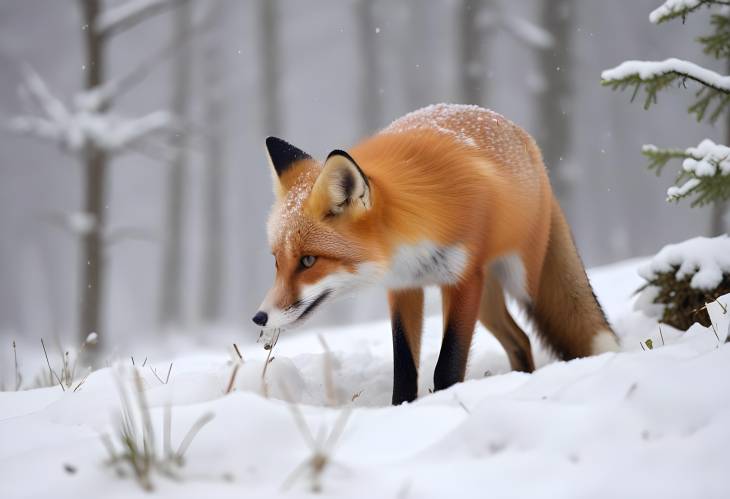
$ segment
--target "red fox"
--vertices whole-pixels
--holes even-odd
[[[416,399],[425,286],[440,286],[443,306],[443,340],[434,375],[435,391],[463,381],[473,332],[478,319],[500,341],[514,370],[533,372],[534,364],[529,340],[505,307],[505,291],[527,311],[543,341],[563,360],[619,349],[617,341],[593,293],[562,212],[552,192],[539,149],[529,134],[497,113],[476,106],[439,104],[413,111],[348,151],[333,150],[322,164],[289,143],[274,137],[266,138],[276,200],[268,222],[268,237],[276,263],[276,280],[253,319],[259,327],[280,328],[299,324],[323,304],[367,285],[379,284],[387,288],[391,316],[394,364],[393,405]]]

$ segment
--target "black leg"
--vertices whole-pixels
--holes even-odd
[[[434,387],[435,391],[444,389],[464,379],[471,341],[476,323],[482,293],[483,277],[482,272],[474,271],[469,278],[455,286],[442,287],[442,296],[445,321],[445,328],[440,351],[434,374]]]
[[[436,391],[448,388],[454,384],[463,381],[470,343],[470,336],[469,343],[465,344],[464,339],[459,337],[455,329],[451,324],[447,324],[443,338],[442,344],[434,374],[434,390]]]
[[[392,318],[393,351],[394,363],[394,381],[392,399],[392,405],[398,405],[404,402],[410,402],[416,399],[418,390],[417,379],[418,375],[412,352],[407,340],[406,331],[399,313],[395,313]]]
[[[416,399],[418,390],[418,367],[420,355],[420,342],[422,330],[423,312],[423,290],[418,288],[403,290],[389,290],[388,297],[391,314],[394,366],[394,378],[392,400],[394,405],[412,401]]]

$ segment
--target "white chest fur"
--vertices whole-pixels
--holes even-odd
[[[420,243],[411,245],[403,245],[397,248],[393,255],[384,280],[385,285],[390,288],[408,288],[432,285],[454,284],[458,281],[467,264],[468,255],[466,250],[461,246],[439,246],[429,241],[425,241]]]

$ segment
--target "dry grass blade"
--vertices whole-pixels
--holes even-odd
[[[728,312],[728,306],[719,301],[716,297],[715,302],[721,307],[723,314],[727,314]]]
[[[223,394],[229,394],[233,389],[237,375],[241,365],[243,364],[244,360],[239,348],[236,343],[233,343],[233,349],[236,355],[237,360],[233,359],[235,363],[225,389]]]
[[[296,424],[306,443],[309,448],[314,451],[317,447],[317,443],[300,409],[297,404],[295,404],[286,385],[282,382],[280,385],[284,398]]]
[[[282,484],[282,491],[288,491],[293,485],[301,475],[302,473],[306,471],[309,465],[309,461],[305,461],[301,463],[290,473]]]
[[[17,357],[17,352],[16,343],[14,339],[12,343],[14,357],[14,361],[15,381],[14,388],[16,392],[20,389],[22,382],[22,376],[20,372]]]
[[[351,413],[351,409],[349,407],[342,410],[339,414],[328,435],[326,430],[323,426],[316,439],[314,436],[297,404],[293,403],[286,386],[282,383],[281,388],[297,426],[311,452],[310,456],[293,470],[282,485],[282,490],[287,490],[305,471],[309,471],[310,483],[310,492],[319,493],[322,489],[322,477],[326,469],[333,463],[331,456],[332,451],[341,437]]]
[[[183,439],[174,457],[180,462],[181,462],[190,445],[195,437],[204,426],[214,419],[214,414],[209,412],[200,417],[191,427]]]
[[[351,407],[347,407],[341,410],[333,426],[329,436],[322,447],[325,452],[331,452],[341,437],[343,432],[352,413]]]
[[[66,390],[59,376],[51,366],[45,345],[43,338],[41,338],[41,342],[51,379],[56,379],[59,385],[65,393]]]
[[[333,379],[333,365],[331,352],[323,336],[319,333],[318,339],[324,350],[324,355],[323,370],[325,394],[329,407],[334,407],[338,405],[338,403],[335,391]]]
[[[262,392],[264,397],[268,398],[269,396],[268,384],[266,380],[266,376],[268,367],[270,363],[273,359],[271,356],[276,345],[278,341],[279,335],[281,330],[276,328],[273,338],[272,343],[268,347],[268,351],[267,356],[262,372],[261,381],[262,379]]]
[[[225,390],[224,393],[227,394],[231,393],[235,384],[236,377],[241,364],[237,362],[234,366],[230,377]]]
[[[83,385],[85,383],[91,372],[89,371],[74,388],[73,391],[73,392],[77,392]]]
[[[170,363],[167,373],[166,377],[164,380],[160,377],[155,369],[150,364],[150,369],[153,374],[161,384],[168,384],[169,382],[170,377],[172,368],[174,363]],[[146,362],[147,358],[146,360],[145,358],[145,364]]]
[[[718,348],[721,343],[721,342],[720,338],[718,334],[714,323],[711,323],[711,328],[718,342]]]

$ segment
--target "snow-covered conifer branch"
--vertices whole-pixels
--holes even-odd
[[[102,98],[93,90],[77,95],[70,107],[51,93],[42,78],[33,69],[25,69],[25,81],[21,89],[33,106],[24,114],[11,119],[9,125],[11,130],[53,142],[65,150],[76,153],[93,144],[98,149],[113,153],[123,150],[160,132],[168,132],[175,129],[175,121],[167,111],[155,111],[137,118],[128,118],[102,111]]]
[[[650,159],[650,169],[654,169],[659,173],[663,167],[672,159],[683,159],[682,168],[675,182],[667,191],[667,201],[676,201],[693,195],[692,207],[706,204],[717,199],[730,199],[730,147],[715,143],[709,139],[704,139],[699,145],[684,150],[676,149],[660,149],[652,145],[645,145],[641,152]]]
[[[602,72],[601,76],[603,85],[608,86],[615,90],[623,90],[633,86],[632,102],[636,97],[639,91],[643,86],[645,93],[644,108],[648,109],[651,105],[657,103],[657,93],[675,83],[684,84],[688,79],[703,86],[697,93],[698,100],[687,110],[700,121],[704,119],[710,109],[714,106],[709,115],[709,121],[714,122],[730,102],[730,76],[725,76],[691,62],[674,58],[670,58],[663,61],[640,61],[632,60],[626,61],[615,67]]]
[[[652,11],[649,16],[650,22],[657,24],[678,18],[685,19],[688,14],[704,6],[709,7],[713,5],[730,5],[730,1],[724,0],[665,0],[662,5]]]
[[[685,149],[661,149],[653,145],[644,145],[642,148],[642,154],[651,160],[647,169],[655,171],[657,175],[660,175],[667,163],[673,159],[684,159],[688,157],[687,153]]]

